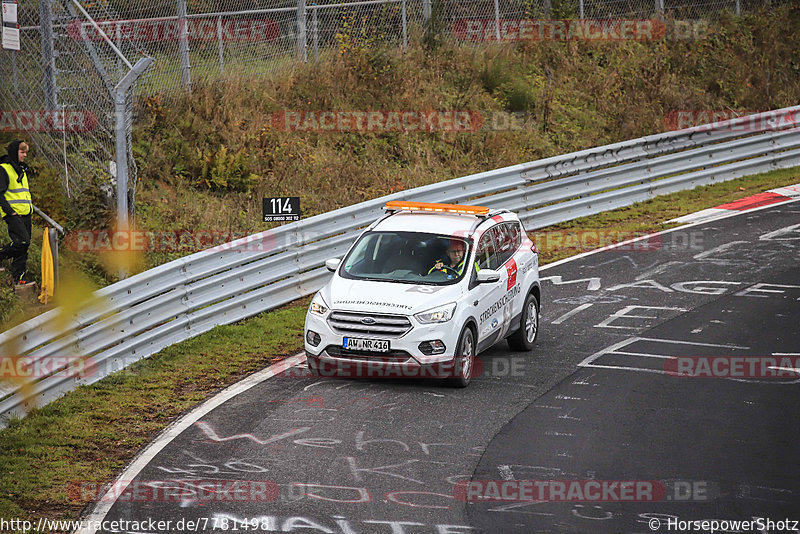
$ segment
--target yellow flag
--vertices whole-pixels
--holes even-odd
[[[41,264],[42,275],[41,279],[42,283],[41,292],[38,298],[42,304],[47,304],[48,300],[53,297],[54,291],[54,263],[51,250],[49,236],[49,228],[44,229],[44,235],[42,247]]]

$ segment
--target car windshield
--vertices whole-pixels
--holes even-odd
[[[362,236],[344,260],[340,273],[344,278],[432,285],[446,285],[458,282],[469,269],[465,268],[470,251],[471,240],[458,237],[417,232],[368,232]]]

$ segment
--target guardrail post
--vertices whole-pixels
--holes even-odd
[[[224,53],[222,35],[222,17],[221,15],[217,17],[216,26],[218,45],[218,53],[220,70],[220,74],[224,76]]]
[[[189,51],[188,34],[187,17],[186,0],[177,0],[177,13],[179,29],[179,51],[181,70],[181,81],[183,87],[190,91],[191,87],[190,62]]]
[[[297,46],[298,60],[303,63],[307,62],[307,45],[306,22],[306,4],[305,0],[297,0]]]

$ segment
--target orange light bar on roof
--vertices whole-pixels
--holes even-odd
[[[465,214],[478,215],[487,215],[491,209],[487,207],[451,204],[428,203],[420,202],[394,201],[388,201],[384,207],[387,210],[403,210],[433,212],[441,212]]]

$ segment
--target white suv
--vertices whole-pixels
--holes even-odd
[[[474,375],[474,356],[505,338],[513,350],[530,351],[539,331],[540,292],[537,248],[528,238],[517,216],[506,210],[492,211],[486,207],[392,201],[386,204],[387,214],[364,231],[343,259],[330,259],[325,264],[335,275],[313,298],[305,320],[305,349],[309,368],[317,374],[395,377],[446,377],[453,386],[465,387]]]

